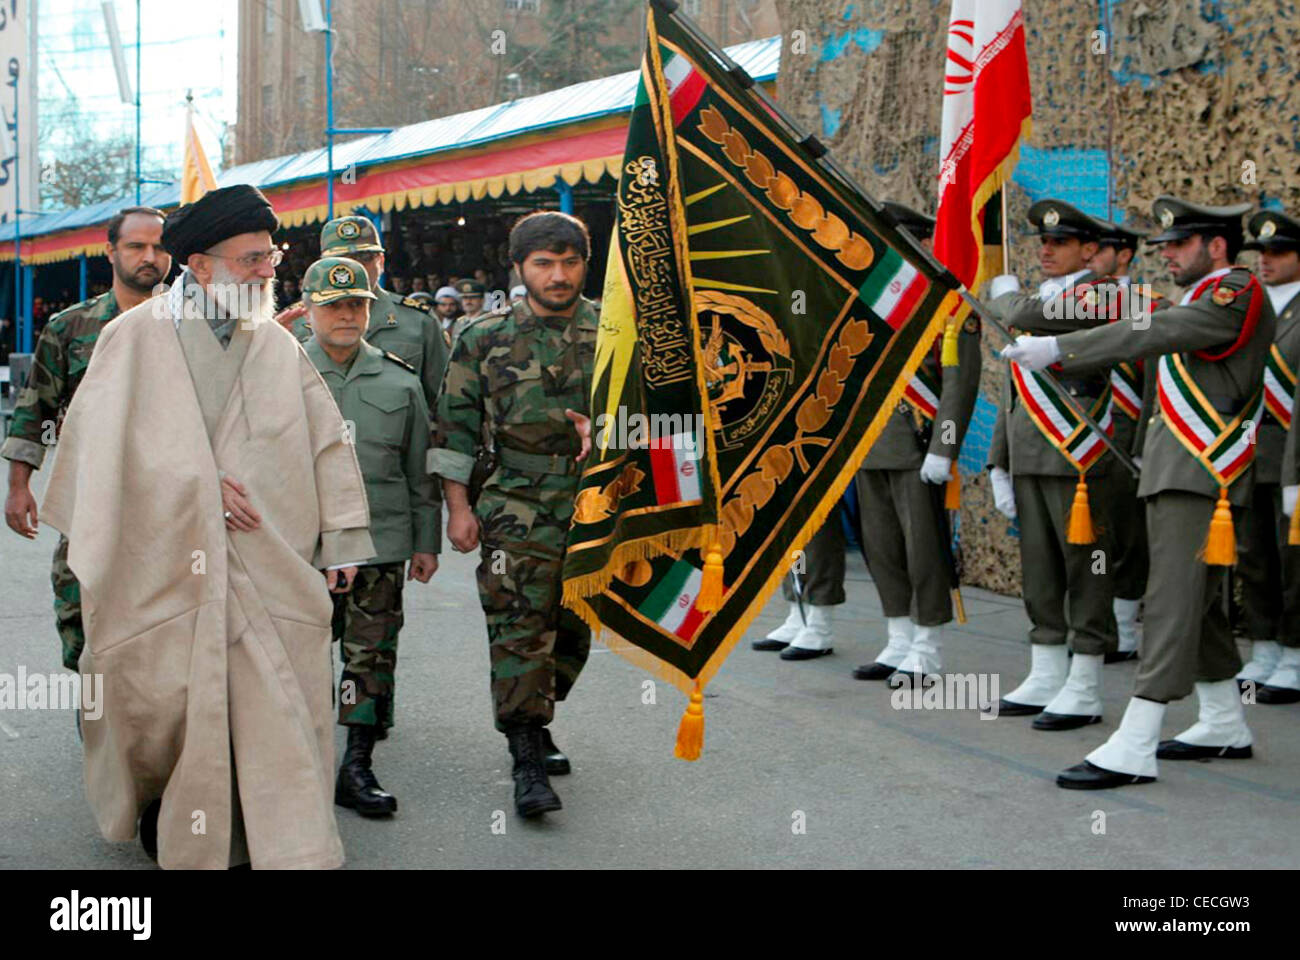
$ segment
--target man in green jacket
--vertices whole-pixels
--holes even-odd
[[[335,598],[334,636],[341,641],[342,673],[338,698],[339,723],[348,727],[348,744],[336,784],[335,803],[367,816],[391,814],[398,808],[396,799],[381,788],[370,766],[373,747],[392,724],[398,634],[403,623],[402,592],[404,578],[426,583],[437,570],[440,545],[440,509],[426,465],[430,437],[429,414],[421,384],[413,369],[398,357],[363,340],[371,305],[377,301],[361,264],[342,257],[326,257],[313,264],[304,275],[303,289],[314,334],[304,348],[330,389],[353,438],[366,489],[376,556],[359,567],[352,590]]]

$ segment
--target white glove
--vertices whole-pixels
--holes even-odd
[[[991,300],[1008,293],[1020,292],[1021,286],[1018,278],[1013,275],[1000,275],[992,278],[988,289],[987,298]]]
[[[1056,337],[1039,337],[1022,335],[1017,338],[1015,343],[1004,348],[1000,354],[1004,359],[1015,362],[1022,367],[1031,370],[1043,370],[1059,359],[1060,353]]]
[[[1300,495],[1300,485],[1289,485],[1282,488],[1282,507],[1283,511],[1288,517],[1293,516],[1296,510],[1298,495]]]
[[[924,482],[932,484],[944,484],[951,478],[951,458],[933,454],[927,454],[920,469],[920,476]]]
[[[995,467],[990,470],[990,478],[996,509],[1009,519],[1015,519],[1017,514],[1012,481],[1010,474],[1002,468]]]

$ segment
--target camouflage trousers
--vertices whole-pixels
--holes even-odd
[[[545,558],[483,543],[477,577],[481,603],[486,616],[491,668],[491,685],[497,730],[505,730],[509,725],[524,723],[548,724],[553,719],[555,702],[564,700],[573,687],[590,653],[590,629],[571,611],[561,605],[562,557]]]
[[[61,640],[63,666],[71,670],[77,670],[81,653],[85,643],[81,606],[80,586],[75,576],[68,566],[68,540],[61,534],[53,556],[51,578],[54,596],[53,604],[56,620],[56,627]]]
[[[392,727],[395,686],[395,669],[399,632],[404,623],[402,596],[406,562],[395,562],[360,566],[348,593],[334,596],[333,637],[340,642],[342,669],[338,698],[339,724],[346,725]]]

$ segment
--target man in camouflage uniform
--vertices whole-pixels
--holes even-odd
[[[397,799],[381,788],[370,766],[374,744],[392,724],[398,634],[403,624],[402,593],[404,578],[427,583],[437,568],[441,518],[433,481],[425,469],[429,444],[429,416],[421,385],[412,368],[399,358],[362,340],[375,299],[361,264],[343,257],[322,258],[307,269],[302,286],[315,334],[304,348],[331,391],[352,433],[370,507],[370,533],[377,555],[359,567],[350,593],[335,595],[334,638],[340,641],[343,666],[338,700],[340,724],[348,727],[348,744],[336,782],[335,803],[367,816],[389,815],[397,810]]]
[[[459,552],[482,545],[477,581],[488,630],[496,726],[506,734],[514,761],[515,807],[526,818],[562,808],[546,774],[568,772],[569,764],[547,732],[556,701],[567,698],[587,658],[591,637],[585,625],[561,604],[561,571],[581,462],[590,446],[588,409],[597,320],[593,305],[581,296],[590,248],[586,227],[571,215],[541,211],[522,218],[510,233],[510,255],[528,286],[528,298],[480,318],[457,339],[438,403],[435,446],[430,455],[430,471],[441,475],[449,512],[448,535]],[[485,446],[495,451],[497,465],[473,505],[468,496],[474,461]]]
[[[321,257],[346,257],[362,264],[369,279],[370,288],[377,298],[370,311],[370,324],[365,334],[366,341],[381,350],[394,354],[414,369],[421,382],[428,407],[432,411],[446,364],[450,341],[433,315],[431,303],[392,293],[378,286],[385,266],[384,250],[373,223],[362,216],[345,216],[326,222],[320,234]],[[304,315],[292,321],[291,332],[302,342],[306,342],[312,337],[308,317]]]
[[[42,330],[35,349],[28,382],[19,395],[0,455],[10,461],[6,520],[11,529],[30,540],[37,536],[37,507],[29,486],[30,474],[42,465],[46,447],[54,442],[63,416],[87,369],[97,339],[107,322],[158,292],[171,267],[171,258],[161,247],[163,213],[147,206],[122,209],[109,222],[105,252],[113,269],[112,289],[54,315]],[[68,541],[61,535],[54,554],[51,577],[57,628],[62,643],[62,662],[67,669],[76,670],[84,643],[79,584],[67,564]]]

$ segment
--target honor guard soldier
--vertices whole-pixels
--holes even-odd
[[[1300,221],[1279,212],[1267,211],[1254,215],[1247,225],[1252,238],[1243,248],[1260,251],[1258,272],[1277,316],[1276,333],[1264,367],[1265,412],[1257,434],[1254,495],[1239,548],[1237,575],[1241,582],[1248,637],[1252,639],[1252,657],[1236,679],[1257,683],[1256,702],[1268,704],[1300,702],[1300,548],[1288,545],[1288,519],[1282,510],[1283,454],[1288,432],[1294,432],[1294,405],[1300,360]]]
[[[459,281],[454,285],[463,312],[451,325],[451,338],[454,343],[469,325],[486,315],[485,305],[486,287],[479,281],[467,279]]]
[[[1148,557],[1144,504],[1137,494],[1138,478],[1126,469],[1115,468],[1109,479],[1111,498],[1104,508],[1112,533],[1113,553],[1110,566],[1114,597],[1112,607],[1117,622],[1118,648],[1105,654],[1105,663],[1135,659],[1138,654],[1140,629],[1138,617],[1147,579]],[[1120,449],[1134,456],[1140,456],[1140,447],[1134,448],[1142,413],[1144,390],[1144,366],[1141,361],[1123,361],[1110,370],[1112,405],[1113,440]],[[1114,281],[1126,291],[1130,286],[1133,260],[1145,235],[1109,221],[1095,218],[1098,225],[1098,252],[1089,265],[1094,276]]]
[[[1159,245],[1177,284],[1187,289],[1179,304],[1136,322],[1122,322],[1055,337],[1021,337],[1002,354],[1027,369],[1041,369],[1058,362],[1068,375],[1105,368],[1122,360],[1144,358],[1157,387],[1145,433],[1139,494],[1146,499],[1150,557],[1142,654],[1132,696],[1118,730],[1083,762],[1059,774],[1058,786],[1075,789],[1098,789],[1153,781],[1157,775],[1157,759],[1248,758],[1252,753],[1252,740],[1235,678],[1242,664],[1221,602],[1226,568],[1236,560],[1233,525],[1250,508],[1254,483],[1255,429],[1263,409],[1266,361],[1274,341],[1275,314],[1266,292],[1250,269],[1233,265],[1243,243],[1241,219],[1250,206],[1208,207],[1165,196],[1156,199],[1153,211],[1163,230],[1150,241]],[[1158,741],[1167,702],[1188,696],[1194,685],[1199,701],[1198,722],[1171,740]]]
[[[914,676],[941,672],[942,626],[952,620],[953,559],[945,503],[945,485],[957,483],[954,465],[975,405],[982,366],[979,321],[973,316],[966,318],[958,338],[958,365],[941,367],[938,341],[908,384],[904,398],[864,460],[856,476],[864,548],[886,620],[887,643],[872,663],[856,668],[853,675],[860,680],[886,679],[897,672]],[[928,247],[934,228],[934,219],[900,204],[884,203],[887,213]]]
[[[450,343],[432,313],[432,304],[390,292],[379,286],[379,278],[384,271],[385,255],[374,224],[366,217],[346,216],[326,222],[320,234],[321,258],[344,256],[362,264],[366,272],[370,288],[377,298],[370,311],[370,325],[364,334],[367,342],[383,351],[394,354],[414,369],[423,387],[427,406],[432,411],[446,365]],[[293,322],[292,333],[304,343],[312,336],[307,317],[303,316]]]
[[[31,473],[42,466],[46,447],[55,442],[58,427],[87,369],[95,345],[104,326],[115,317],[158,293],[171,268],[171,258],[160,245],[164,214],[150,207],[129,207],[118,212],[108,223],[105,253],[114,271],[111,290],[75,305],[51,317],[38,338],[27,383],[18,396],[0,457],[10,460],[6,520],[11,529],[29,539],[35,538],[38,523],[36,502],[28,486]],[[57,629],[61,639],[63,667],[76,671],[84,642],[79,583],[67,564],[68,540],[60,535],[54,554],[51,573]]]
[[[303,346],[334,397],[352,436],[365,485],[370,514],[370,534],[377,555],[359,566],[350,592],[334,595],[333,637],[340,642],[343,666],[338,697],[338,722],[348,728],[347,748],[336,781],[335,803],[366,816],[389,815],[397,810],[397,799],[382,789],[372,770],[372,753],[376,740],[385,738],[394,721],[395,669],[399,632],[404,622],[402,595],[404,580],[413,579],[426,584],[437,569],[442,520],[432,478],[428,475],[429,417],[422,386],[413,368],[400,358],[365,341],[370,308],[378,302],[361,263],[342,257],[326,257],[309,266],[302,286],[314,336]]]
[[[548,730],[556,704],[571,691],[590,651],[590,631],[577,615],[561,605],[563,558],[582,464],[590,445],[589,397],[598,318],[592,302],[582,297],[591,245],[583,222],[559,212],[536,212],[520,219],[509,234],[510,257],[528,289],[528,298],[479,318],[458,336],[438,404],[436,440],[428,468],[441,476],[448,508],[448,535],[458,552],[482,546],[477,582],[487,624],[496,727],[506,735],[512,757],[516,811],[526,818],[561,809],[561,801],[550,786],[548,773],[569,773],[569,760],[557,749]],[[495,451],[496,462],[473,500],[476,465],[487,451]]]
[[[1024,600],[1031,625],[1031,665],[1028,677],[998,703],[999,716],[1038,715],[1032,725],[1038,730],[1065,730],[1101,721],[1101,678],[1105,652],[1116,647],[1110,572],[1097,567],[1096,556],[1112,557],[1111,525],[1105,515],[1112,460],[1104,440],[1075,414],[1050,380],[1013,363],[1008,365],[1013,388],[1012,407],[999,410],[990,453],[991,480],[998,509],[1009,517],[1019,517]],[[1106,322],[1095,306],[1095,277],[1087,265],[1098,251],[1098,226],[1092,218],[1059,200],[1043,200],[1030,207],[1029,219],[1042,238],[1040,263],[1047,278],[1036,297],[1008,291],[992,302],[1013,331],[1065,332]],[[1109,370],[1065,377],[1058,383],[1105,431],[1111,423]],[[994,288],[1015,285],[1012,277],[994,279]]]

